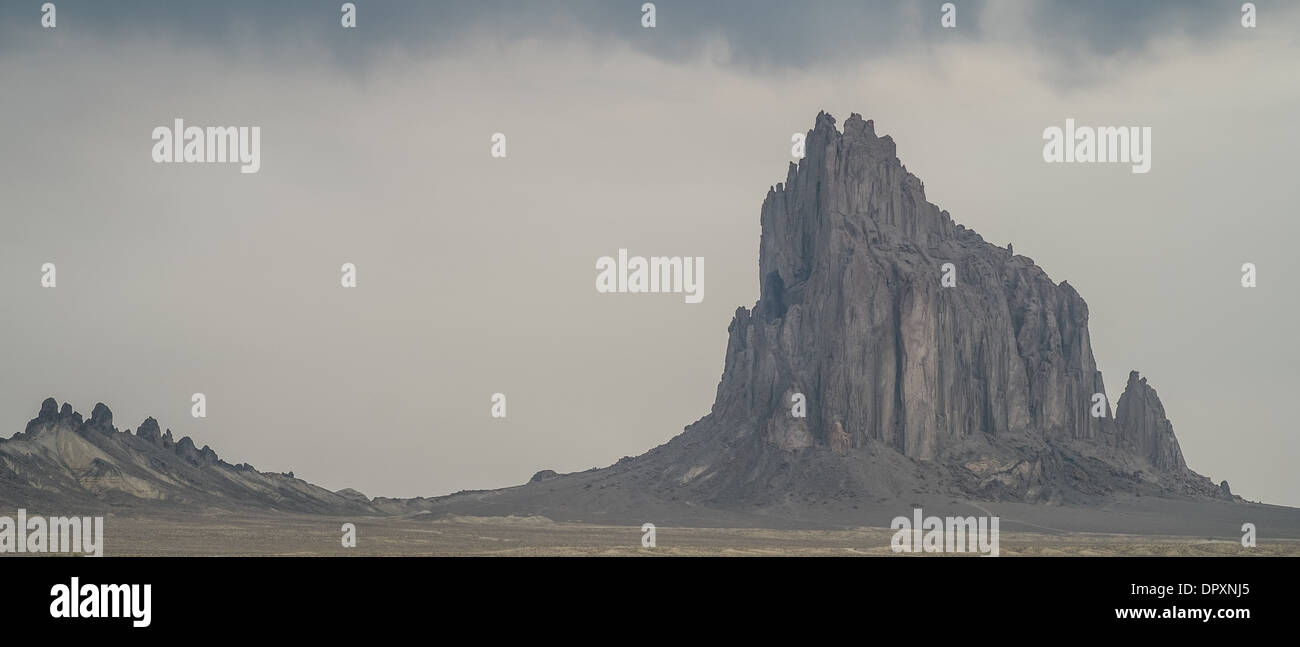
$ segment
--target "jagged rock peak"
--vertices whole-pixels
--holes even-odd
[[[137,437],[156,445],[160,445],[162,440],[161,431],[157,421],[152,417],[148,417],[136,430]]]
[[[214,450],[211,449],[209,445],[205,445],[199,450],[200,460],[205,464],[214,464],[220,461],[219,457]]]
[[[113,415],[110,409],[104,403],[100,402],[95,405],[92,411],[89,422],[101,427],[112,427]]]
[[[104,403],[96,403],[90,418],[83,421],[81,414],[76,412],[66,403],[59,409],[55,398],[48,398],[42,402],[38,416],[27,423],[24,434],[35,435],[61,425],[83,436],[93,431],[111,437],[119,431],[112,426],[113,414]],[[170,429],[162,433],[156,418],[148,417],[136,429],[135,436],[144,441],[172,452],[196,466],[212,465],[220,463],[219,455],[207,445],[199,449],[190,437],[184,437],[179,442],[175,441]]]
[[[60,409],[56,399],[51,397],[44,400],[41,405],[38,415],[27,423],[24,433],[34,435],[60,424],[68,424],[74,428],[79,428],[82,424],[82,419],[80,414],[73,411],[70,404],[64,403]]]
[[[1116,411],[1116,421],[1122,442],[1137,450],[1159,469],[1167,471],[1184,472],[1187,468],[1171,423],[1166,416],[1165,410],[1154,388],[1136,371],[1131,371],[1124,391],[1119,400]]]
[[[948,214],[926,200],[923,183],[901,165],[893,138],[876,136],[874,123],[855,113],[846,121],[842,132],[836,129],[834,117],[822,111],[805,140],[805,157],[788,168],[786,182],[771,189],[764,202],[761,215],[760,280],[765,282],[774,274],[784,285],[762,283],[765,296],[769,289],[796,285],[823,264],[839,262],[838,253],[848,248],[915,245],[928,250],[957,235],[957,230]]]
[[[196,466],[213,465],[219,463],[219,457],[209,446],[204,445],[200,450],[189,436],[185,436],[176,444],[174,450],[177,455],[188,462]],[[164,435],[164,440],[168,437]]]
[[[192,463],[198,463],[198,450],[191,438],[185,435],[176,445],[176,454],[182,458]]]

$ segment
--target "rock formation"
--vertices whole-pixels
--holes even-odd
[[[534,483],[543,481],[558,476],[558,475],[555,471],[547,469],[548,470],[542,470],[537,472],[530,478],[529,483]]]
[[[822,501],[842,496],[901,497],[922,493],[977,499],[1041,502],[1091,502],[1115,494],[1232,498],[1224,490],[1188,469],[1156,392],[1133,372],[1114,417],[1108,402],[1093,416],[1094,395],[1106,393],[1089,339],[1087,303],[1068,282],[1056,283],[1031,259],[987,242],[926,200],[923,183],[900,163],[892,137],[877,135],[872,122],[853,114],[838,131],[832,116],[822,113],[806,138],[806,156],[767,192],[761,211],[758,300],[752,308],[738,308],[731,323],[723,371],[712,412],[668,443],[643,455],[582,476],[585,490],[635,482],[636,489],[721,507],[763,507],[791,500]],[[806,400],[806,418],[791,415],[795,394]],[[551,491],[562,491],[565,476],[545,480]]]
[[[1154,388],[1148,385],[1146,378],[1139,378],[1138,371],[1130,371],[1125,391],[1117,403],[1116,420],[1123,445],[1149,460],[1157,469],[1177,473],[1186,471],[1187,467],[1172,428]]]
[[[113,427],[113,413],[104,403],[96,404],[88,420],[66,403],[60,409],[53,398],[43,401],[36,417],[27,424],[24,431],[0,442],[0,501],[12,506],[67,512],[72,506],[81,509],[149,503],[187,507],[250,508],[307,512],[376,512],[376,508],[354,494],[339,495],[289,476],[258,472],[248,464],[233,465],[221,460],[209,446],[198,448],[188,436],[175,443],[170,429],[160,435],[157,420],[148,417],[133,434]]]

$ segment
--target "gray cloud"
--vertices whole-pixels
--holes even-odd
[[[641,0],[569,0],[565,2],[529,2],[520,0],[360,2],[358,32],[343,34],[338,28],[340,1],[304,0],[268,3],[245,0],[222,3],[197,2],[64,0],[58,3],[62,30],[97,35],[108,39],[155,38],[169,40],[177,47],[206,47],[255,55],[283,55],[309,43],[319,43],[336,64],[348,65],[397,49],[417,54],[435,54],[459,47],[466,37],[507,43],[527,38],[580,38],[608,49],[626,46],[674,63],[691,60],[725,42],[730,63],[754,71],[834,65],[969,40],[1020,43],[1028,53],[1063,63],[1079,63],[1080,52],[1104,57],[1141,54],[1154,39],[1186,35],[1208,44],[1239,28],[1240,3],[1222,0],[1076,1],[1063,0],[1003,3],[988,0],[957,0],[959,29],[949,31],[939,26],[940,2],[835,0],[792,2],[780,0],[658,0],[658,28],[644,30],[639,22]],[[1265,0],[1259,3],[1263,26],[1290,11],[1287,6]],[[37,27],[35,10],[27,24],[10,12],[6,28],[22,31]]]

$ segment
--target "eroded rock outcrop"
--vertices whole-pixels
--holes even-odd
[[[51,506],[56,509],[87,506],[151,504],[272,509],[306,512],[376,512],[365,498],[336,494],[297,479],[291,474],[261,473],[248,464],[230,465],[206,445],[199,449],[188,435],[176,443],[170,430],[160,433],[159,423],[150,416],[132,433],[114,428],[112,411],[101,402],[95,406],[89,419],[51,398],[42,402],[36,417],[29,421],[23,432],[0,442],[0,501],[23,507]]]
[[[1159,470],[1181,472],[1187,469],[1170,421],[1166,417],[1164,408],[1155,391],[1137,371],[1131,371],[1125,389],[1117,404],[1116,420],[1124,446],[1131,448],[1147,459]]]
[[[770,188],[761,208],[758,299],[752,308],[738,308],[730,325],[723,371],[712,412],[667,444],[610,470],[645,471],[640,480],[669,498],[683,496],[721,506],[748,506],[859,495],[900,496],[913,491],[977,498],[1060,502],[1136,493],[1223,497],[1223,490],[1188,470],[1155,391],[1132,376],[1117,419],[1104,399],[1094,416],[1094,396],[1106,390],[1090,344],[1088,304],[1068,282],[1055,283],[1032,259],[986,241],[926,200],[923,183],[900,163],[893,138],[876,134],[873,123],[853,114],[839,131],[832,116],[822,113],[805,139],[806,158],[788,168],[786,180]],[[806,418],[791,415],[792,397],[806,400]]]
[[[1055,284],[1031,260],[985,242],[925,200],[923,184],[899,163],[892,138],[876,136],[872,123],[853,114],[839,133],[830,115],[822,114],[807,139],[807,157],[797,166],[791,163],[786,182],[771,188],[763,204],[760,252],[760,299],[751,312],[739,311],[732,325],[726,367],[717,400],[722,413],[735,422],[783,418],[790,404],[778,397],[789,389],[806,394],[809,404],[808,425],[815,440],[826,445],[834,420],[840,420],[853,445],[876,439],[915,459],[933,459],[964,436],[1018,434],[1033,430],[1049,438],[1096,439],[1110,432],[1109,418],[1091,418],[1087,405],[1092,394],[1105,391],[1088,340],[1086,303],[1068,283]],[[940,284],[945,265],[955,277],[952,288]]]

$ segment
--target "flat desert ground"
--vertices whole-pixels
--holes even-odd
[[[363,517],[355,518],[215,512],[195,515],[109,515],[105,521],[105,554],[109,556],[894,556],[889,544],[894,532],[886,528],[816,529],[713,528],[656,525],[656,547],[643,548],[640,525],[557,522],[541,517]],[[1000,556],[1300,556],[1300,540],[1260,538],[1254,548],[1243,548],[1239,537],[1201,537],[1043,531],[1001,531]],[[342,524],[354,523],[358,531],[355,548],[342,547]]]

